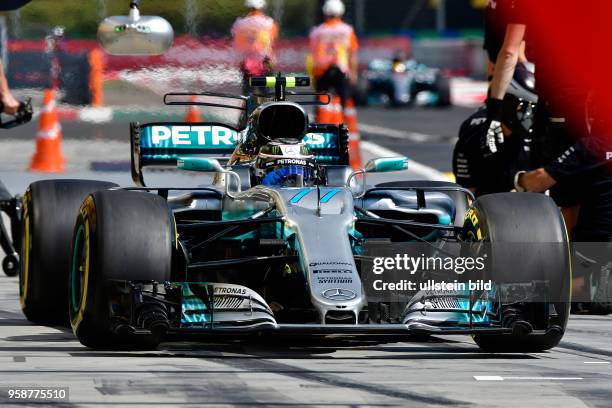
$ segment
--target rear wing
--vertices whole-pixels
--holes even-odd
[[[191,155],[204,156],[226,159],[233,153],[238,143],[239,131],[223,124],[210,122],[200,123],[164,122],[141,124],[132,122],[130,126],[131,164],[132,179],[138,186],[145,186],[142,169],[148,166],[176,166],[178,157]]]
[[[227,161],[238,145],[239,141],[240,131],[223,124],[208,122],[201,123],[161,122],[141,124],[133,122],[130,126],[131,164],[132,179],[137,186],[145,186],[142,169],[149,166],[166,167],[175,167],[177,163],[177,158],[187,156],[207,156]],[[323,165],[348,165],[348,131],[344,125],[310,124],[307,135],[303,139],[314,155],[317,162]]]

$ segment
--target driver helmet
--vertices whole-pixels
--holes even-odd
[[[538,97],[535,86],[535,65],[528,62],[522,62],[517,64],[512,80],[508,88],[504,101],[504,110],[503,123],[513,131],[520,131],[528,133],[532,132]]]
[[[323,13],[327,17],[342,17],[345,12],[345,7],[344,3],[340,0],[327,0],[324,4],[322,9]]]
[[[303,142],[295,140],[279,139],[279,140],[271,142],[261,147],[256,159],[255,168],[256,175],[260,183],[267,186],[277,186],[298,187],[310,185],[314,185],[317,179],[318,173],[317,167],[314,160],[314,156]]]
[[[245,7],[258,10],[262,9],[266,7],[266,1],[264,0],[246,0],[245,3]]]

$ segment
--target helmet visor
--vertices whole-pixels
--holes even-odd
[[[262,185],[271,186],[298,187],[314,185],[316,180],[316,170],[313,166],[293,165],[273,166],[267,168],[262,180]]]

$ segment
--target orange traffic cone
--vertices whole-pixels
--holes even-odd
[[[340,97],[335,95],[332,99],[332,104],[331,102],[333,113],[332,119],[330,123],[337,125],[339,125],[343,123],[343,112],[342,101]]]
[[[197,106],[192,105],[188,107],[186,115],[184,119],[184,122],[189,123],[197,123],[201,122],[201,118],[199,110]],[[191,97],[191,101],[193,102],[197,101],[197,97],[195,95]]]
[[[349,136],[349,159],[350,165],[353,169],[357,169],[361,168],[362,164],[360,145],[360,135],[358,127],[357,117],[355,105],[353,100],[350,97],[346,102],[343,113],[344,113],[344,122],[348,128]]]
[[[332,116],[331,99],[329,104],[318,105],[316,111],[316,122],[322,124],[331,124]],[[321,94],[318,98],[321,103],[325,103],[327,100],[327,96]]]
[[[39,129],[36,135],[36,151],[32,159],[30,166],[30,171],[51,172],[60,172],[64,171],[65,160],[61,148],[62,133],[61,126],[58,120],[55,102],[54,90],[50,89],[45,89],[44,94],[43,105],[40,111]]]

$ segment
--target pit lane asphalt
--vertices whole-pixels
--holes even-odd
[[[17,279],[1,276],[0,281],[0,386],[61,386],[70,388],[70,403],[64,406],[149,406],[155,403],[165,406],[329,406],[340,407],[421,406],[544,407],[609,407],[612,396],[612,347],[609,340],[612,329],[612,317],[573,316],[568,331],[561,346],[547,353],[509,355],[481,353],[469,337],[404,337],[384,340],[334,339],[292,339],[278,336],[246,341],[215,339],[172,339],[153,352],[116,352],[87,350],[78,343],[67,328],[34,326],[25,321],[19,309]],[[0,397],[0,405],[7,406],[11,402]]]
[[[572,316],[567,333],[560,347],[546,353],[507,355],[481,353],[469,337],[405,337],[383,340],[331,339],[292,339],[277,337],[249,341],[172,338],[154,352],[111,352],[87,350],[80,345],[67,328],[29,325],[19,310],[17,279],[0,275],[0,387],[8,385],[70,386],[70,406],[147,406],[156,403],[166,406],[442,406],[609,407],[612,399],[612,316]],[[374,109],[360,112],[361,120],[383,134],[364,134],[364,138],[391,150],[407,154],[423,163],[445,170],[442,163],[449,159],[457,124],[469,114],[469,109],[400,111]],[[67,149],[71,140],[84,139],[90,141],[111,139],[127,144],[127,126],[123,124],[88,125],[75,123],[63,125]],[[2,169],[0,176],[13,192],[21,192],[28,182],[41,176],[21,170],[27,165],[27,158]],[[95,173],[81,170],[70,171],[66,176],[111,178],[127,185],[130,177],[125,173]],[[11,146],[16,137],[0,142],[0,152],[6,155],[18,155]],[[109,148],[110,153],[86,151],[84,159],[94,160],[117,154]],[[34,134],[21,131],[23,139],[32,141]],[[414,134],[433,135],[432,140],[423,140]],[[8,402],[0,397],[0,406],[7,406]]]

